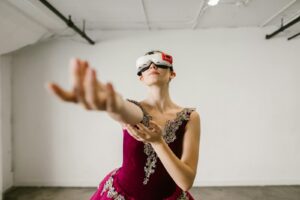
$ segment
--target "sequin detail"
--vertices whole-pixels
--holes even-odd
[[[118,193],[115,189],[113,185],[113,183],[114,179],[113,179],[115,174],[117,170],[113,171],[111,175],[107,181],[105,183],[103,188],[101,192],[101,195],[107,191],[108,191],[107,193],[107,197],[108,197],[114,200],[126,200],[125,197]]]
[[[189,199],[186,192],[183,191],[181,195],[179,195],[181,196],[176,199],[178,200],[189,200]]]
[[[147,156],[147,160],[144,168],[145,174],[144,181],[143,179],[143,183],[145,186],[148,182],[151,174],[152,174],[156,171],[154,169],[156,168],[157,158],[156,152],[154,151],[151,145],[152,144],[146,143],[144,146],[144,152]]]

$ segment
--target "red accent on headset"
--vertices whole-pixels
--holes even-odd
[[[171,65],[173,62],[172,56],[164,53],[162,53],[162,59],[170,63]]]

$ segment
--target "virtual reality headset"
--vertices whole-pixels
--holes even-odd
[[[164,68],[169,68],[173,69],[173,59],[171,55],[166,54],[162,52],[156,52],[154,53],[149,55],[145,55],[138,58],[136,61],[137,75],[140,76],[144,70],[145,71],[150,68],[151,63],[154,63],[157,67]]]

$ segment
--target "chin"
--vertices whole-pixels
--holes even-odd
[[[146,83],[146,85],[150,86],[153,85],[163,85],[168,82],[161,80],[154,78],[155,79],[148,80]]]

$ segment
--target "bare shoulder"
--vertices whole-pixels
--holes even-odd
[[[199,112],[195,110],[193,110],[190,115],[190,119],[187,124],[187,128],[192,127],[199,127],[200,125],[200,121],[201,121]]]
[[[190,115],[190,119],[194,121],[200,121],[200,114],[197,112],[199,111],[193,110]]]

